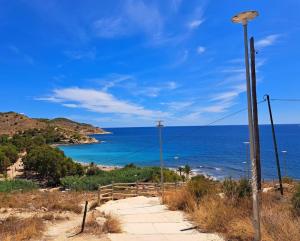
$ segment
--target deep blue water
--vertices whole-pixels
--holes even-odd
[[[247,145],[242,142],[248,141],[248,131],[247,126],[207,126],[205,127],[169,127],[163,128],[163,138],[164,160],[166,166],[171,167],[176,167],[187,164],[191,166],[195,171],[219,178],[230,176],[237,178],[246,175],[248,167],[245,163],[247,159]],[[102,135],[93,135],[103,142],[95,144],[80,145],[60,146],[67,156],[82,162],[94,162],[98,164],[122,166],[129,163],[134,163],[141,166],[148,166],[159,165],[159,151],[158,132],[157,128],[148,127],[150,128],[112,128],[107,130],[112,132],[112,134]],[[292,177],[300,179],[300,125],[276,125],[276,132],[283,175],[286,173]],[[261,152],[263,178],[268,179],[276,178],[276,170],[271,130],[270,126],[260,126]],[[287,151],[287,155],[282,153],[283,150]],[[287,166],[284,164],[286,159]]]

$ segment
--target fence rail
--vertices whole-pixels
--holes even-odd
[[[135,183],[112,183],[108,185],[98,187],[98,202],[99,204],[106,200],[110,200],[121,199],[129,197],[142,196],[159,196],[162,191],[163,190],[167,190],[176,189],[184,185],[186,183],[182,182],[165,182],[162,187],[160,183],[144,182],[137,182]]]

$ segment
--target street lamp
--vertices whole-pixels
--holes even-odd
[[[254,144],[253,121],[252,96],[251,91],[249,63],[248,37],[247,30],[247,25],[248,21],[252,20],[259,15],[257,11],[245,11],[247,12],[242,12],[232,17],[232,23],[240,23],[243,25],[244,35],[244,46],[245,56],[246,78],[247,93],[248,115],[248,119],[250,146],[250,157],[252,165],[252,183],[253,205],[253,212],[254,222],[253,222],[255,233],[255,238],[254,236],[255,241],[260,241],[261,239],[260,225],[259,204],[258,190],[257,179],[257,172],[255,156],[254,154],[255,150]]]
[[[246,141],[248,142],[243,142],[244,145],[245,143],[246,149],[246,162],[245,160],[246,168],[246,173],[245,177],[247,177],[248,181],[250,177],[249,168],[249,146],[250,142]]]
[[[284,167],[285,175],[283,176],[287,177],[287,161],[286,156],[287,152],[288,151],[285,150],[281,151],[283,155],[283,159]]]

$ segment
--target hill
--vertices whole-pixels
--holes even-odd
[[[65,118],[45,119],[39,118],[31,118],[23,114],[18,113],[14,112],[0,112],[0,135],[6,134],[11,136],[18,133],[34,129],[43,130],[50,128],[54,128],[54,129],[65,137],[65,142],[78,143],[86,143],[93,142],[94,139],[87,136],[93,134],[102,134],[106,133],[103,129],[84,123],[79,123],[69,119]],[[72,141],[68,140],[72,136]]]

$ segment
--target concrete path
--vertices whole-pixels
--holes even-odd
[[[185,219],[183,213],[179,211],[171,211],[166,208],[166,206],[160,204],[159,198],[155,197],[148,198],[139,196],[139,197],[130,198],[113,201],[109,201],[97,209],[106,213],[107,214],[113,214],[120,218],[121,224],[122,222],[123,233],[117,234],[109,234],[110,241],[222,241],[224,240],[215,234],[211,234],[201,233],[196,230],[180,231],[193,226],[190,222]]]

